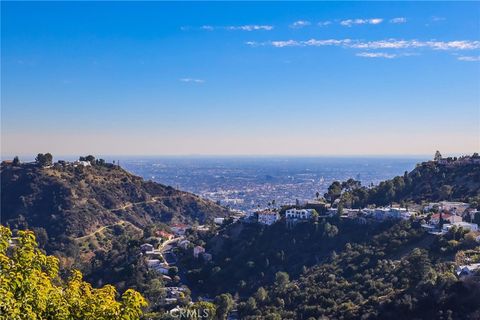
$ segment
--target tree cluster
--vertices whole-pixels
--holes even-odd
[[[17,238],[12,238],[10,229],[0,225],[0,319],[10,320],[33,319],[56,319],[60,320],[83,319],[119,319],[130,320],[139,319],[142,314],[142,308],[146,306],[146,300],[137,292],[130,289],[123,293],[120,300],[117,300],[117,293],[114,287],[109,285],[96,289],[82,279],[82,274],[78,271],[73,271],[68,280],[64,282],[59,276],[58,259],[52,256],[47,256],[38,249],[34,234],[30,231],[19,231]]]

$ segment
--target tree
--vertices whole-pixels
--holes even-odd
[[[39,153],[35,159],[35,160],[39,166],[44,167],[52,165],[53,156],[49,153],[44,154],[40,153]]]
[[[95,290],[89,283],[83,281],[81,272],[74,270],[67,282],[63,283],[59,276],[58,258],[43,254],[38,248],[33,231],[19,231],[16,239],[12,240],[12,234],[9,228],[0,225],[0,320],[41,319],[85,319],[90,320],[97,319],[112,320],[116,319],[129,320],[139,319],[142,314],[142,308],[147,305],[143,297],[136,290],[129,289],[122,295],[120,301],[116,300],[116,291],[114,287],[109,285]]]
[[[473,223],[475,223],[479,225],[480,225],[480,211],[479,211],[474,214]]]
[[[36,228],[33,228],[33,229],[35,236],[40,248],[45,248],[49,240],[48,234],[46,230],[44,228],[40,227]]]
[[[229,313],[232,309],[234,305],[234,301],[232,297],[229,293],[225,294],[221,294],[215,298],[215,303],[217,307],[216,314],[217,319],[221,319],[222,320],[227,319]]]
[[[255,299],[260,302],[264,302],[267,298],[268,297],[268,293],[263,287],[259,287],[256,292],[255,295]]]
[[[174,266],[168,269],[168,275],[171,277],[173,277],[178,274],[178,268]]]
[[[165,288],[162,282],[159,278],[156,278],[151,280],[150,279],[147,290],[145,291],[145,295],[148,296],[148,301],[149,299],[150,306],[152,309],[160,305],[166,296],[166,293]]]
[[[208,302],[204,301],[194,302],[191,306],[188,307],[189,310],[185,313],[186,319],[196,319],[194,320],[200,319],[211,320],[215,319],[215,317],[217,313],[215,304]],[[185,318],[183,315],[179,318],[183,319]]]
[[[450,200],[451,196],[453,193],[453,187],[449,185],[442,185],[442,187],[440,189],[440,194],[442,199],[445,200]]]
[[[85,157],[85,161],[87,161],[91,163],[93,166],[95,163],[95,157],[93,155],[89,155]]]
[[[441,160],[442,158],[442,157],[441,153],[437,150],[435,153],[434,158],[435,161]]]
[[[324,226],[324,234],[328,236],[327,237],[331,238],[335,237],[338,233],[338,229],[335,225],[331,225],[331,224],[327,222]]]
[[[334,181],[329,187],[327,193],[324,195],[326,199],[333,203],[333,202],[341,196],[342,190],[342,186],[340,182],[338,181]]]
[[[255,298],[251,297],[247,299],[246,306],[247,312],[250,314],[256,311],[257,307],[256,301]]]
[[[279,271],[275,275],[275,284],[280,287],[285,287],[289,282],[289,275],[288,273]]]
[[[339,217],[343,215],[344,211],[343,205],[341,204],[340,203],[337,207],[337,214]]]

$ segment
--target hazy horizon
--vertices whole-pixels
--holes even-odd
[[[427,161],[433,159],[433,154],[423,155],[418,154],[414,155],[383,155],[379,154],[363,155],[281,155],[262,155],[258,154],[242,155],[220,155],[222,154],[212,155],[189,154],[179,155],[130,155],[126,154],[120,155],[108,154],[110,155],[100,154],[91,154],[99,159],[104,159],[108,162],[120,160],[121,161],[131,161],[172,160],[176,159],[183,160],[243,160],[294,159],[302,160],[309,159],[330,160],[339,159],[352,160],[359,159],[357,160],[373,159],[408,160]],[[85,156],[92,153],[86,153],[84,154],[52,154],[54,161],[62,160],[71,161],[75,161],[81,156]],[[37,154],[19,155],[5,155],[0,156],[0,160],[11,160],[13,157],[18,156],[21,161],[25,162],[34,161]],[[464,154],[441,154],[446,157],[457,157],[470,154],[466,153]]]

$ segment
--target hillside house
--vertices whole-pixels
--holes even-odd
[[[474,223],[462,222],[453,222],[455,223],[448,224],[444,224],[442,228],[442,229],[444,232],[448,232],[448,230],[454,226],[455,226],[458,228],[462,228],[465,230],[471,231],[475,232],[478,231],[478,225]]]
[[[225,218],[214,218],[214,223],[220,225],[222,225],[224,222]]]
[[[441,201],[440,203],[439,201],[440,209],[440,210],[447,211],[451,213],[462,214],[465,210],[469,208],[470,206],[468,203],[460,202]]]
[[[458,266],[456,270],[457,276],[461,277],[466,276],[470,276],[475,274],[480,271],[480,263],[476,263],[474,264]]]
[[[154,246],[148,243],[145,243],[140,246],[141,251],[144,253],[148,251],[152,251],[154,250]]]
[[[430,224],[438,225],[440,222],[440,217],[449,223],[454,223],[461,222],[463,221],[462,217],[456,215],[445,213],[442,214],[438,213],[437,214],[433,214],[430,219]]]
[[[312,218],[313,210],[314,209],[299,209],[294,208],[286,210],[285,215],[286,219],[296,219],[307,220]]]
[[[200,254],[201,254],[205,253],[205,249],[203,247],[199,246],[195,246],[193,250],[193,254],[195,258],[198,258]]]
[[[372,209],[370,208],[365,208],[361,210],[361,213],[368,217],[371,217],[378,220],[391,219],[404,219],[406,220],[415,215],[415,212],[407,210],[406,208],[396,207],[388,207],[384,208],[382,207]]]
[[[167,241],[173,239],[174,237],[174,235],[162,230],[158,231],[155,232],[155,233],[157,237],[161,237],[163,241]]]
[[[457,214],[461,214],[471,206],[467,203],[461,202],[441,201],[442,202],[430,203],[424,207],[424,212],[428,212],[434,209],[438,209],[441,212],[445,212]]]
[[[172,233],[173,231],[177,236],[181,236],[185,235],[186,230],[190,227],[189,226],[184,224],[175,224],[171,226]]]
[[[189,246],[191,242],[188,240],[183,240],[178,243],[179,247],[181,247],[183,249],[188,249]]]
[[[279,214],[277,212],[266,210],[262,211],[260,211],[256,214],[258,214],[258,222],[262,224],[269,225],[271,225],[279,220],[280,218]]]

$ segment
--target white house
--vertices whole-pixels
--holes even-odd
[[[195,246],[193,250],[193,254],[195,258],[198,258],[200,254],[205,252],[205,249],[204,248],[200,246]]]
[[[426,207],[425,205],[424,211],[427,212],[435,208],[436,207],[441,211],[445,211],[453,213],[461,214],[462,213],[467,209],[468,209],[470,205],[468,203],[460,202],[440,201],[442,202],[434,203],[429,203]]]
[[[473,223],[463,222],[455,222],[451,224],[444,224],[443,226],[443,230],[446,231],[447,231],[454,226],[455,226],[458,228],[463,228],[464,230],[473,231],[475,232],[478,231],[478,225]]]
[[[461,202],[456,202],[442,201],[439,203],[441,211],[442,210],[460,214],[464,212],[466,209],[470,207],[471,206],[467,203]]]
[[[88,161],[76,161],[73,163],[74,167],[79,166],[87,167],[92,165],[91,164],[89,161]]]
[[[146,243],[140,246],[142,252],[147,252],[147,251],[149,252],[154,250],[154,246],[150,244]]]
[[[404,219],[408,220],[411,216],[415,215],[415,213],[410,211],[405,208],[401,208],[391,207],[389,211],[388,215],[390,218],[399,219]]]
[[[327,215],[332,217],[338,214],[338,209],[336,208],[329,208],[327,211]]]
[[[285,217],[286,215],[286,219],[303,219],[303,220],[311,218],[313,213],[313,209],[299,209],[294,208],[286,210]]]
[[[390,209],[388,208],[376,208],[373,215],[375,219],[382,220],[388,218],[389,218]]]
[[[220,225],[224,223],[225,218],[214,218],[214,223]]]
[[[479,270],[480,270],[480,263],[477,263],[469,265],[458,266],[456,270],[457,276],[468,276],[474,274]]]
[[[185,249],[187,249],[190,244],[190,241],[185,239],[185,240],[180,241],[178,245],[182,248]]]
[[[161,263],[159,259],[150,259],[146,260],[147,265],[149,268],[153,268],[160,265]]]
[[[416,213],[412,211],[408,211],[408,210],[404,212],[401,212],[400,214],[400,218],[406,220],[410,219],[411,217],[416,215]]]
[[[344,216],[348,216],[350,218],[354,218],[358,217],[359,213],[361,212],[360,209],[350,209],[347,208],[343,209],[343,214]]]
[[[278,213],[276,212],[265,210],[266,211],[262,211],[258,212],[258,222],[267,225],[271,225],[280,219],[280,217]]]
[[[171,226],[171,230],[178,236],[186,235],[185,234],[186,230],[190,227],[184,224],[175,224]]]
[[[153,268],[156,269],[154,270],[162,274],[163,275],[168,275],[169,271],[169,268],[167,267],[161,266],[157,266]]]

